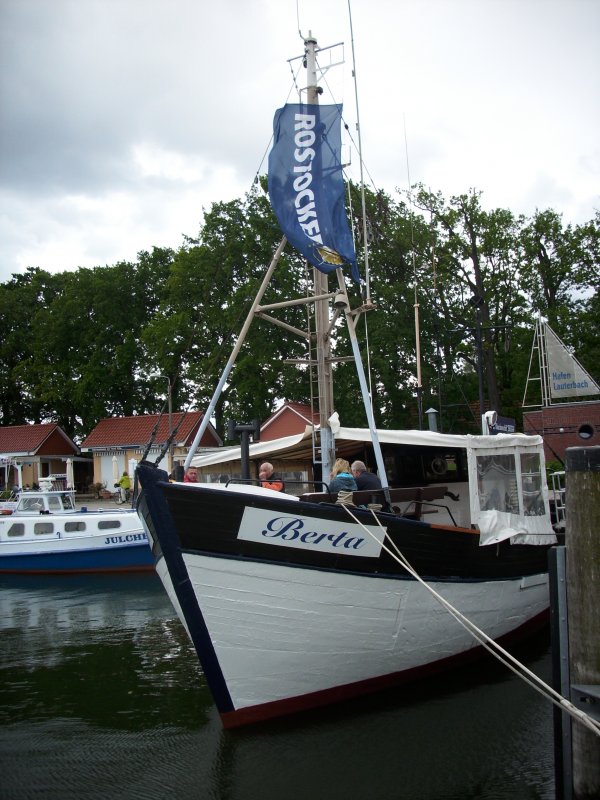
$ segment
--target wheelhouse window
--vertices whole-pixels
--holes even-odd
[[[481,510],[495,510],[512,513],[518,513],[518,502],[516,464],[515,457],[511,455],[486,455],[477,457],[479,499]]]
[[[25,498],[22,503],[21,507],[23,511],[34,512],[38,512],[43,510],[43,501],[39,498],[34,497],[32,498]]]
[[[541,516],[545,514],[542,484],[542,473],[539,453],[530,453],[528,454],[521,454],[520,458],[521,462],[521,484],[523,503],[523,513],[527,516]]]

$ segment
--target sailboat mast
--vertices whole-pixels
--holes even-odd
[[[320,445],[322,469],[322,479],[327,480],[335,459],[335,444],[329,421],[334,411],[333,400],[333,381],[329,333],[329,300],[315,300],[315,341],[319,402]],[[305,40],[305,51],[307,74],[307,104],[318,104],[319,88],[317,82],[317,73],[316,60],[317,42],[310,32]],[[328,294],[328,276],[313,266],[313,283],[315,296]]]
[[[537,330],[539,354],[539,364],[542,393],[542,405],[545,409],[551,405],[550,382],[548,363],[548,357],[545,330],[545,326],[540,317],[537,322]]]

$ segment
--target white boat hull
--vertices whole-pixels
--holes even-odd
[[[230,695],[232,711],[221,714],[226,727],[332,701],[332,695],[350,696],[407,678],[472,652],[478,643],[419,582],[348,574],[184,553],[183,558],[220,670]],[[547,573],[508,581],[437,581],[429,584],[488,635],[496,640],[525,628],[545,615],[548,605]],[[160,558],[156,569],[182,621],[186,624],[164,560]]]
[[[55,573],[88,572],[153,571],[154,563],[147,536],[135,510],[112,512],[76,512],[63,514],[6,516],[0,517],[0,573]]]

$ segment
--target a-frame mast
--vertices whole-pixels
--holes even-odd
[[[213,396],[206,411],[185,462],[186,470],[191,462],[216,406],[217,400],[228,378],[253,318],[258,316],[308,339],[310,352],[309,363],[313,367],[312,353],[315,352],[319,389],[320,451],[323,480],[327,480],[335,459],[335,442],[330,420],[334,413],[332,364],[334,360],[331,354],[331,333],[335,320],[341,313],[345,316],[364,405],[379,475],[387,502],[390,503],[389,491],[384,464],[373,413],[372,400],[369,393],[356,334],[356,325],[361,314],[374,308],[369,301],[355,310],[351,310],[342,270],[338,268],[336,272],[338,287],[333,293],[329,291],[327,274],[313,268],[313,296],[261,306],[260,303],[286,242],[285,236],[277,250],[269,267]],[[264,313],[270,310],[305,303],[314,303],[315,331],[305,333]],[[307,85],[307,103],[317,104],[318,99],[317,70],[316,59],[317,41],[310,33],[305,42],[305,55],[308,78]],[[330,312],[330,300],[334,300],[335,312],[331,321]]]

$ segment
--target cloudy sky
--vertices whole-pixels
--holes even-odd
[[[335,102],[344,102],[346,120],[353,130],[357,119],[348,0],[0,0],[0,282],[32,266],[58,271],[136,260],[137,252],[157,246],[179,247],[184,235],[196,236],[204,209],[213,202],[243,196],[258,171],[265,173],[274,109],[297,98],[292,82],[304,47],[300,35],[312,31],[322,49],[343,41],[344,47],[321,53],[320,64],[345,58],[345,65],[331,68],[325,76]],[[505,207],[526,215],[548,207],[562,213],[565,223],[587,222],[600,207],[600,2],[596,0],[350,0],[363,153],[368,180],[391,193],[417,180],[449,197],[475,188],[482,191],[484,208]],[[353,154],[349,177],[358,178],[358,156]]]

